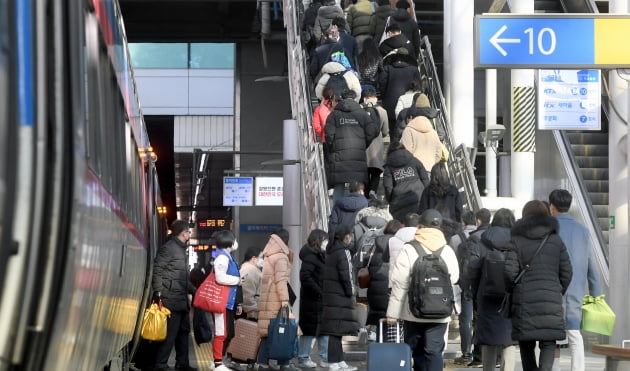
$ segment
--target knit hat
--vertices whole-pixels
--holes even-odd
[[[426,209],[420,216],[420,224],[425,227],[436,228],[440,228],[442,221],[442,216],[438,210],[432,209]]]

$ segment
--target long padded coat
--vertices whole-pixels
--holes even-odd
[[[300,276],[300,281],[301,285],[300,292],[300,326],[304,336],[315,336],[319,335],[319,327],[321,323],[322,309],[322,297],[323,275],[325,264],[325,257],[324,253],[321,249],[305,244],[301,249],[299,255],[301,261]]]
[[[328,116],[324,130],[326,143],[324,145],[325,160],[328,185],[332,187],[337,184],[348,183],[356,180],[367,184],[368,179],[366,149],[374,138],[380,133],[380,129],[363,108],[357,103],[350,99],[344,99],[338,103],[333,111]]]
[[[522,217],[511,229],[512,242],[506,258],[504,273],[506,280],[506,287],[510,287],[525,262],[529,262],[546,234],[550,234],[549,238],[536,257],[531,261],[529,270],[525,272],[520,281],[514,288],[512,298],[512,338],[519,341],[560,340],[565,338],[565,324],[562,305],[563,295],[570,283],[572,276],[572,268],[569,256],[566,248],[558,234],[558,222],[554,217],[548,216],[531,216]]]

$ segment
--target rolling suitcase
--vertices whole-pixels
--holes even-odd
[[[391,371],[397,370],[404,371],[412,371],[412,354],[411,349],[404,341],[402,321],[397,321],[396,325],[390,325],[385,322],[385,319],[380,319],[379,324],[378,335],[379,343],[373,343],[368,346],[368,354],[367,371],[380,371],[384,370]]]
[[[246,362],[255,362],[257,355],[261,339],[258,333],[257,322],[242,318],[235,321],[235,335],[228,347],[227,353],[229,353],[233,359]]]

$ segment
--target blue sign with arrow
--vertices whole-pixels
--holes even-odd
[[[518,68],[544,68],[548,67],[567,68],[595,64],[595,53],[594,18],[571,18],[552,16],[541,17],[520,15],[510,16],[505,15],[497,16],[484,15],[476,17],[476,40],[476,66],[490,68],[494,67],[501,68],[509,67]]]

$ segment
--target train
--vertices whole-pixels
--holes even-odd
[[[167,228],[155,164],[156,156],[151,146],[139,104],[119,5],[116,0],[0,0],[0,181],[0,370],[127,370],[138,344],[141,320],[151,294],[152,263],[156,249],[165,241]]]

